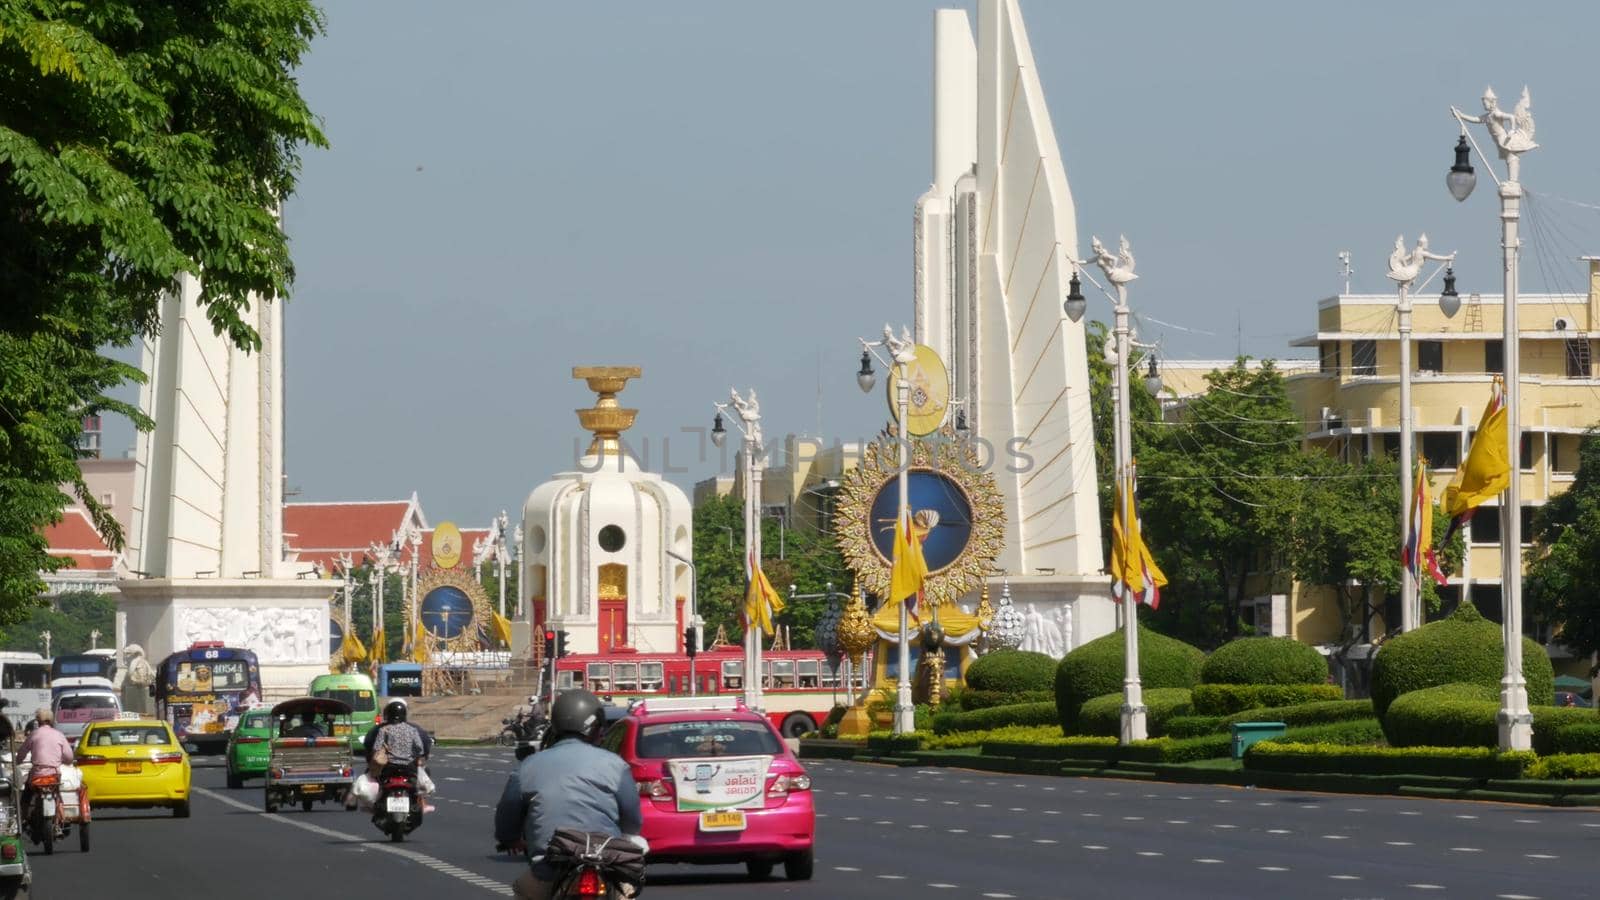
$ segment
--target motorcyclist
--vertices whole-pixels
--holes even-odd
[[[523,759],[508,779],[495,813],[495,838],[500,845],[521,848],[531,865],[512,885],[514,896],[523,900],[546,900],[552,896],[560,873],[543,858],[556,829],[567,828],[620,836],[638,834],[642,825],[638,789],[627,764],[617,755],[592,745],[604,723],[601,700],[586,690],[568,690],[559,695],[550,711],[550,732],[554,740],[546,750]]]
[[[364,755],[370,764],[380,741],[387,752],[390,765],[416,766],[418,792],[424,798],[433,793],[435,785],[425,768],[426,760],[431,753],[433,739],[426,731],[408,722],[408,708],[403,700],[395,699],[386,704],[382,714],[383,722],[369,731],[364,740]],[[377,797],[376,784],[372,777],[374,773],[366,773],[358,777],[351,793],[352,802],[358,796],[372,803]],[[433,812],[435,808],[424,799],[424,812]]]
[[[72,745],[64,735],[54,727],[53,712],[47,707],[41,707],[35,712],[34,727],[17,752],[16,761],[18,765],[32,758],[32,767],[29,774],[29,784],[25,787],[22,808],[28,809],[34,790],[31,782],[43,776],[60,775],[60,766],[73,764],[74,760]]]

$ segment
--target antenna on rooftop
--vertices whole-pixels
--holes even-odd
[[[1338,251],[1338,258],[1341,264],[1340,268],[1343,281],[1343,294],[1349,295],[1351,287],[1351,275],[1353,274],[1352,257],[1351,251],[1345,250]]]

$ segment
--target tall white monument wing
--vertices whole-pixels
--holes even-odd
[[[1077,242],[1073,202],[1025,28],[1014,0],[981,0],[978,40],[974,42],[962,11],[939,11],[935,23],[934,184],[918,204],[916,231],[916,315],[919,339],[937,348],[950,363],[955,397],[968,399],[970,427],[995,451],[995,468],[1008,512],[1008,541],[999,563],[1007,571],[1025,575],[1088,576],[1103,570],[1083,326],[1066,319],[1062,308]]]

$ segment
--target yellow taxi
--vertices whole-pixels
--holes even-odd
[[[168,807],[177,818],[190,816],[191,764],[167,722],[125,715],[115,720],[90,723],[77,743],[74,752],[90,807]]]

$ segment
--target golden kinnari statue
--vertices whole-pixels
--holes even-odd
[[[877,637],[866,609],[862,585],[858,582],[842,614],[837,630],[839,643],[850,661],[851,680],[861,676],[864,666],[864,653],[873,646]],[[871,728],[871,723],[862,703],[864,697],[857,694],[853,685],[847,683],[847,692],[850,697],[849,709],[839,724],[839,736],[844,737],[864,737]]]
[[[587,451],[589,455],[621,455],[620,434],[634,424],[638,410],[619,407],[616,395],[623,390],[629,380],[641,377],[642,371],[640,366],[573,366],[572,378],[586,381],[588,388],[598,394],[595,406],[575,410],[583,428],[592,432],[594,437]]]

